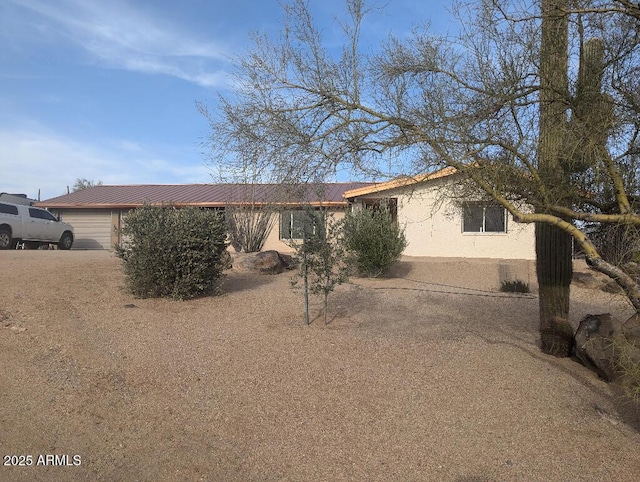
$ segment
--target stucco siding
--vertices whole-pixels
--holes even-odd
[[[404,254],[410,256],[481,258],[510,259],[535,259],[534,226],[530,224],[518,224],[507,214],[506,233],[464,233],[462,209],[443,194],[440,189],[445,179],[409,188],[390,190],[383,194],[387,197],[397,199],[398,212],[397,217],[399,224],[404,227],[406,236],[409,243]],[[380,197],[379,193],[374,197]]]
[[[280,214],[275,212],[272,216],[272,227],[266,240],[262,251],[275,250],[279,252],[286,253],[290,253],[294,251],[294,250],[286,240],[281,240],[279,232]]]

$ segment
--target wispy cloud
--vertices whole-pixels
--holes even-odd
[[[49,29],[49,34],[61,35],[69,41],[85,50],[93,60],[109,67],[125,69],[145,73],[170,75],[206,87],[217,87],[224,83],[225,75],[220,65],[228,59],[228,47],[222,42],[196,38],[189,32],[158,16],[152,16],[118,0],[103,2],[92,2],[84,0],[62,0],[54,2],[47,0],[8,0],[34,14],[47,23],[39,29]]]
[[[0,130],[0,157],[3,161],[0,165],[0,191],[7,192],[24,193],[30,196],[37,196],[40,189],[42,200],[65,193],[67,185],[72,185],[77,178],[100,180],[107,184],[180,183],[196,183],[211,182],[209,171],[201,161],[160,157],[144,146],[125,140],[107,141],[101,144],[93,144],[85,143],[46,131],[26,130]]]

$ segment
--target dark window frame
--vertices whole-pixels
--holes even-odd
[[[505,207],[491,203],[479,203],[466,203],[463,205],[462,228],[463,234],[506,234],[508,231],[507,214]],[[501,216],[496,216],[498,210]]]

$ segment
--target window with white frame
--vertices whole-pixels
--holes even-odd
[[[502,206],[480,203],[469,203],[464,205],[463,210],[463,233],[507,233],[506,211]]]

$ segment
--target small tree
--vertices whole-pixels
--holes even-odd
[[[224,220],[220,214],[214,211],[191,207],[179,209],[146,205],[127,214],[125,227],[120,231],[127,240],[126,245],[116,245],[116,255],[122,259],[128,287],[133,294],[140,297],[171,297],[175,299],[193,298],[212,291],[225,266],[226,256],[226,236]]]
[[[397,262],[408,244],[404,232],[393,219],[387,205],[383,203],[377,209],[367,208],[356,209],[347,213],[344,222],[344,239],[345,247],[352,259],[353,264],[361,274],[372,277],[380,276],[388,272],[392,265]]]
[[[305,323],[310,324],[309,309],[309,293],[322,296],[323,304],[324,324],[328,323],[328,300],[330,293],[334,291],[335,287],[347,281],[348,277],[348,270],[342,236],[343,226],[342,221],[337,221],[324,210],[318,212],[310,208],[305,211],[308,219],[304,226],[302,243],[294,244],[297,256],[300,261],[297,277],[293,282],[293,286],[297,285],[298,279],[302,278],[305,303]]]

